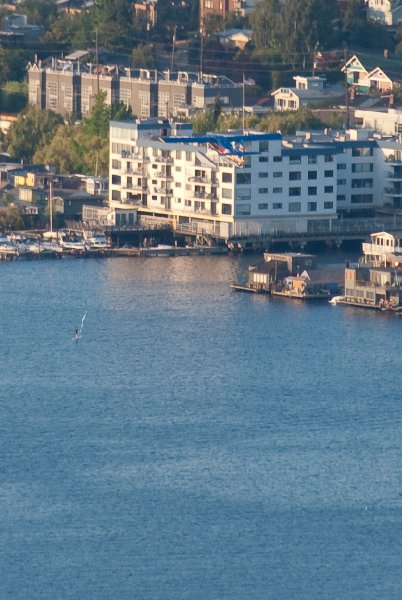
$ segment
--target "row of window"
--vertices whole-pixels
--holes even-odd
[[[239,185],[247,185],[251,184],[251,173],[236,173],[236,183]],[[302,172],[300,171],[289,172],[288,177],[290,181],[298,181],[302,180]],[[307,171],[307,180],[318,180],[318,171]],[[334,170],[324,170],[324,178],[332,178],[334,175]],[[282,178],[284,173],[279,171],[272,174],[273,178]],[[260,179],[269,177],[269,174],[266,172],[261,172],[257,175]],[[222,174],[222,181],[228,183],[232,181],[231,177],[227,179],[223,177],[230,174]]]
[[[236,216],[247,216],[251,215],[251,204],[246,203],[236,204]],[[290,202],[288,205],[288,212],[293,213],[302,212],[302,206],[301,202]],[[307,202],[307,212],[316,212],[318,207],[317,202]],[[272,210],[283,210],[283,204],[281,203],[272,203]],[[259,203],[258,206],[258,210],[268,210],[268,203]],[[333,202],[324,202],[324,209],[329,210],[333,209]],[[229,214],[231,213],[226,213],[222,210],[222,214]]]

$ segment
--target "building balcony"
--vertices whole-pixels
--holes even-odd
[[[387,196],[397,197],[395,196],[402,196],[402,189],[394,188],[385,188],[386,189],[384,191]]]
[[[387,180],[391,180],[402,181],[402,172],[396,171],[398,172],[392,171],[391,172],[387,172],[385,173],[385,177]]]
[[[153,192],[158,194],[162,194],[168,196],[172,196],[174,193],[173,189],[168,189],[161,187],[155,187],[154,189],[153,187]]]
[[[154,173],[153,174],[152,176],[154,177],[171,180],[173,179],[173,177],[170,173],[169,175],[165,173],[162,171],[158,171]]]
[[[373,244],[364,242],[362,245],[363,255],[374,255],[397,254],[402,254],[402,248],[393,246],[385,246],[377,244]]]
[[[144,170],[145,169],[128,169],[121,171],[122,174],[130,176],[130,175],[137,176],[147,176],[147,175]]]
[[[212,182],[211,178],[207,177],[193,176],[194,177],[189,177],[189,181],[192,182],[198,183],[211,184]]]
[[[396,158],[392,156],[385,158],[385,161],[387,164],[402,165],[402,160]]]
[[[162,157],[160,156],[155,159],[156,164],[157,163],[166,164],[173,164],[173,159],[169,157]]]
[[[149,187],[148,189],[147,185],[139,185],[133,184],[129,186],[128,185],[124,186],[123,184],[122,189],[123,189],[131,191],[134,190],[142,193],[146,193],[149,192]]]

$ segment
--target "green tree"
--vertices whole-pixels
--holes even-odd
[[[57,8],[55,0],[23,0],[19,8],[20,12],[26,14],[28,18],[28,22],[31,24],[44,25],[47,29],[49,22],[56,13]]]
[[[106,92],[101,91],[96,94],[94,105],[92,109],[90,118],[83,119],[82,126],[84,134],[86,137],[97,136],[107,138],[109,130],[109,122],[111,114],[110,106],[107,105],[106,100]]]
[[[99,42],[104,47],[109,50],[125,50],[133,45],[132,40],[133,14],[132,8],[130,0],[96,0],[94,11],[95,24],[98,30]]]
[[[6,136],[7,150],[10,154],[16,158],[31,162],[36,151],[47,146],[50,142],[56,130],[63,122],[62,117],[50,111],[43,111],[34,107],[30,106],[18,116],[17,120],[10,126]]]
[[[14,205],[10,205],[0,208],[0,228],[4,230],[13,230],[18,229],[22,226],[23,222],[19,209]]]
[[[154,49],[152,44],[139,44],[132,52],[132,62],[134,67],[137,68],[153,69],[155,66]]]
[[[290,63],[295,67],[301,65],[305,67],[307,60],[311,63],[315,46],[318,42],[325,47],[331,46],[337,38],[337,33],[333,24],[341,17],[337,0],[277,0],[259,0],[251,16],[251,23],[254,35],[254,43],[258,51],[274,51],[281,55],[284,61]]]
[[[52,20],[48,31],[44,37],[45,42],[49,42],[66,45],[68,47],[73,49],[78,48],[87,48],[92,46],[94,42],[94,30],[93,21],[90,14],[85,12],[74,14],[66,14],[56,15]]]

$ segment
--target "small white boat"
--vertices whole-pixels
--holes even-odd
[[[111,245],[107,240],[105,236],[92,236],[94,237],[87,238],[85,241],[85,245],[88,250],[92,251],[97,250],[101,251],[110,249]]]
[[[340,302],[344,300],[346,298],[343,296],[333,296],[329,301],[330,304],[332,305],[336,305]]]

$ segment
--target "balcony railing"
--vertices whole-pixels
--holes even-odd
[[[173,176],[162,171],[158,171],[152,174],[154,175],[152,176],[165,179],[173,179]]]
[[[155,159],[156,164],[157,163],[168,164],[173,164],[173,159],[169,157],[162,157],[160,156]]]

